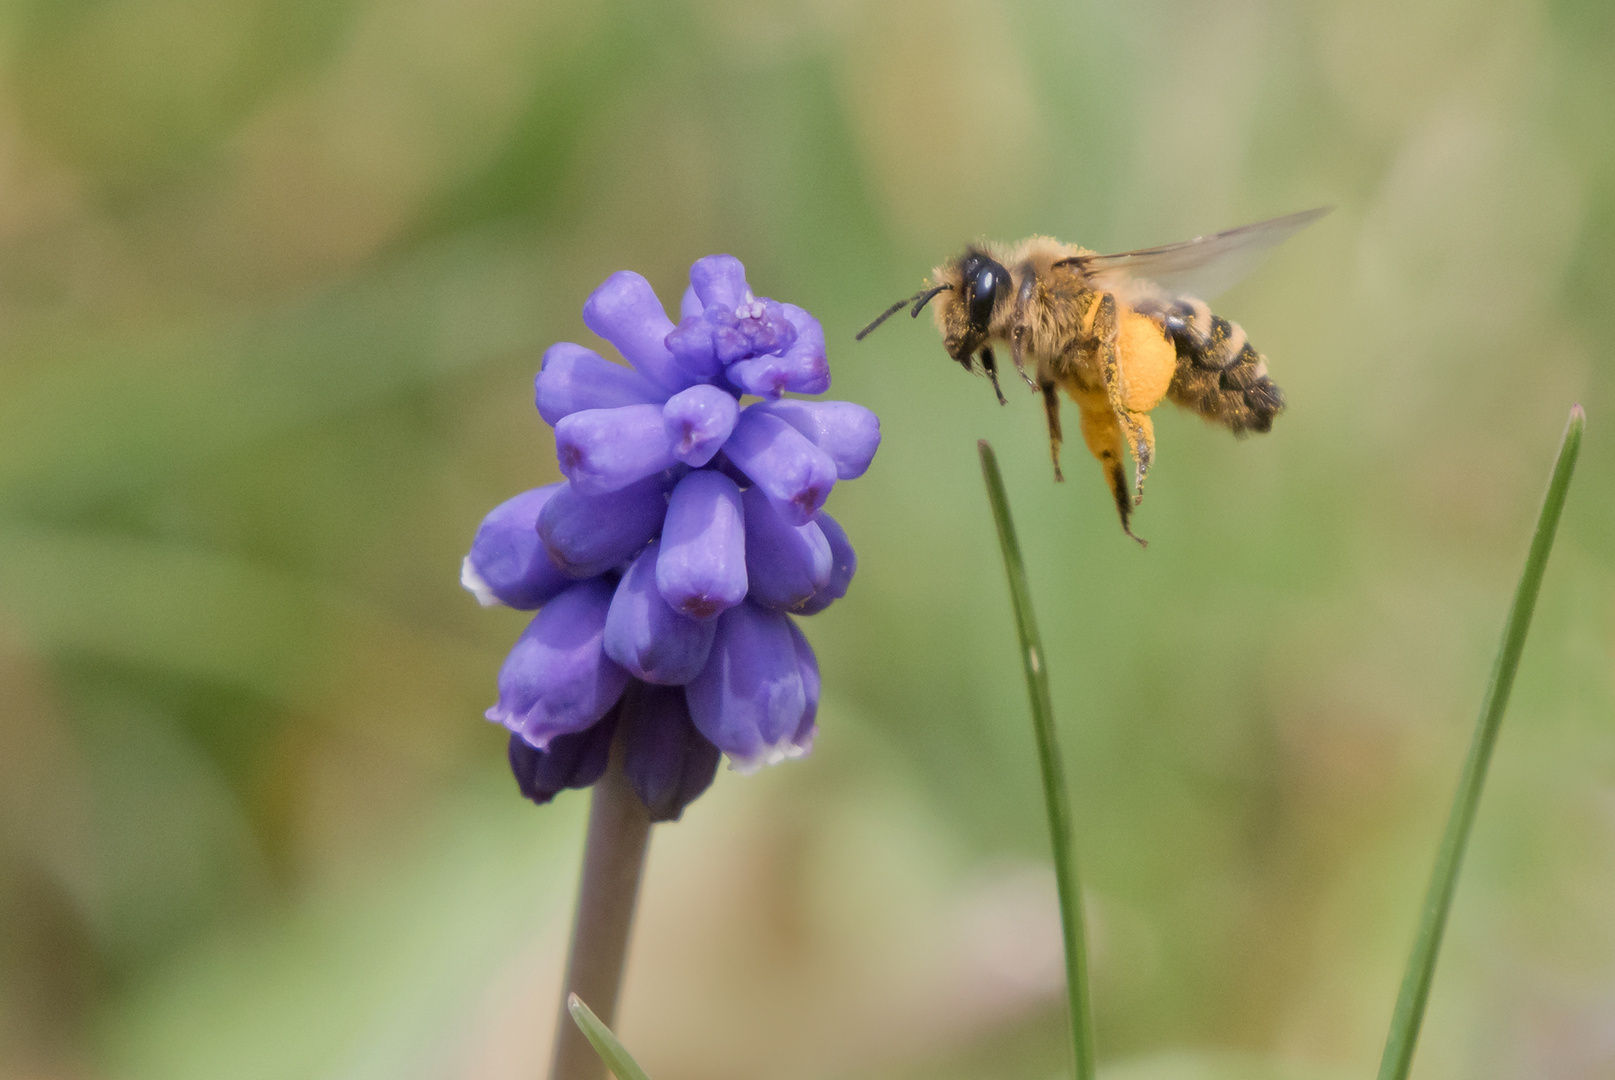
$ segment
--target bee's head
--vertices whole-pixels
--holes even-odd
[[[939,269],[932,279],[941,282],[894,304],[856,336],[859,341],[904,306],[911,306],[910,315],[915,318],[932,299],[945,292],[950,295],[940,301],[939,322],[949,354],[966,368],[971,367],[972,356],[987,340],[994,311],[1000,302],[1007,300],[1013,286],[1008,271],[988,254],[971,247],[959,258]]]

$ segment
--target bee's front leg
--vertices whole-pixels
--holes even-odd
[[[1108,399],[1126,439],[1135,467],[1133,503],[1137,506],[1142,500],[1144,483],[1153,461],[1154,451],[1153,425],[1147,413],[1137,413],[1128,408],[1126,386],[1117,343],[1119,335],[1119,319],[1116,301],[1111,293],[1103,293],[1100,298],[1093,322],[1092,332],[1097,341],[1097,353]]]
[[[996,371],[996,364],[994,352],[990,347],[983,347],[980,353],[980,359],[983,369],[989,378],[1000,405],[1006,405],[1007,401],[1000,387]]]
[[[1050,440],[1050,450],[1056,482],[1063,482],[1064,477],[1060,465],[1060,453],[1062,442],[1062,434],[1060,416],[1060,403],[1057,386],[1052,381],[1041,385]]]
[[[1012,359],[1017,371],[1028,385],[1035,390],[1043,389],[1026,371],[1024,361],[1024,345],[1027,332],[1026,319],[1031,299],[1036,287],[1035,271],[1029,266],[1023,269],[1023,281],[1018,291],[1011,335]]]

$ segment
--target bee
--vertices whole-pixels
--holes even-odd
[[[1012,245],[980,244],[933,270],[925,289],[892,305],[855,336],[859,341],[907,305],[913,318],[939,295],[932,312],[949,355],[967,370],[986,374],[1001,405],[1007,403],[999,382],[994,344],[1007,346],[1015,370],[1043,400],[1055,477],[1062,481],[1059,389],[1063,388],[1077,405],[1084,442],[1105,473],[1125,534],[1145,546],[1129,525],[1156,453],[1151,412],[1165,397],[1240,435],[1269,431],[1285,400],[1268,375],[1266,358],[1254,349],[1241,326],[1211,312],[1204,299],[1234,284],[1270,249],[1330,210],[1317,208],[1161,247],[1104,255],[1042,235]],[[1135,466],[1131,488],[1123,471],[1123,445]]]

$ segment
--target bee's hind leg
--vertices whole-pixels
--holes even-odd
[[[1123,436],[1116,415],[1106,400],[1095,395],[1078,395],[1082,435],[1090,451],[1098,461],[1112,493],[1124,533],[1142,546],[1147,546],[1147,541],[1133,533],[1130,527],[1130,519],[1134,503],[1123,469],[1122,458]]]
[[[1063,482],[1064,477],[1060,465],[1060,451],[1062,443],[1062,434],[1060,416],[1060,403],[1056,384],[1049,382],[1041,385],[1050,440],[1050,450],[1056,482]]]
[[[991,347],[983,347],[980,353],[981,364],[991,383],[1000,405],[1006,405],[1007,401],[1000,387],[996,370],[996,363],[995,356]]]
[[[1093,332],[1098,341],[1098,357],[1108,400],[1117,422],[1125,436],[1129,451],[1134,461],[1134,493],[1130,499],[1135,506],[1142,501],[1144,483],[1153,462],[1154,450],[1153,424],[1147,413],[1134,411],[1129,408],[1117,344],[1119,333],[1119,318],[1115,298],[1111,293],[1101,295],[1093,324]]]

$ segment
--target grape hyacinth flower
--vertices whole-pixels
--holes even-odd
[[[537,411],[553,428],[562,481],[515,496],[486,516],[462,565],[462,583],[482,602],[537,612],[500,669],[498,701],[486,716],[510,729],[509,760],[523,795],[542,804],[566,788],[589,787],[605,773],[613,740],[622,742],[623,770],[653,820],[672,820],[711,783],[721,754],[743,773],[809,752],[815,732],[820,682],[816,656],[791,616],[815,614],[845,594],[857,564],[845,531],[822,507],[836,482],[862,476],[880,443],[878,418],[858,404],[783,396],[824,393],[830,382],[822,328],[804,309],[754,295],[738,259],[718,254],[695,262],[675,325],[646,280],[633,272],[614,273],[586,300],[583,322],[629,361],[626,367],[576,343],[558,343],[546,351],[535,385]]]

